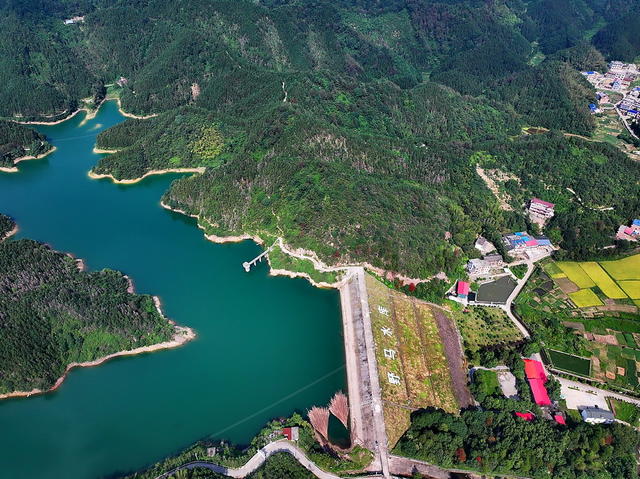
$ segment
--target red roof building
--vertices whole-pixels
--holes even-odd
[[[470,284],[467,282],[462,281],[458,281],[457,288],[457,296],[460,297],[466,298],[468,295],[470,288]]]
[[[286,427],[282,429],[282,434],[290,441],[297,441],[299,438],[299,428],[296,426],[292,427]]]
[[[519,412],[515,412],[515,415],[525,420],[525,421],[529,421],[529,422],[534,420],[535,416],[534,414],[530,412],[524,413]]]
[[[554,208],[555,206],[555,204],[542,200],[538,198],[532,198],[531,201],[532,204],[536,204],[541,205],[548,208]]]
[[[540,406],[551,406],[551,401],[548,395],[548,393],[544,385],[544,381],[540,379],[528,379],[531,388],[535,403]]]
[[[551,405],[551,401],[548,395],[548,393],[544,384],[547,380],[547,377],[543,366],[540,361],[528,359],[524,359],[525,367],[525,374],[531,388],[535,403],[540,406],[547,406]]]
[[[544,368],[541,362],[536,360],[528,359],[524,359],[525,370],[525,374],[527,379],[543,379],[546,383],[547,377]]]
[[[561,425],[566,425],[565,417],[560,414],[556,414],[555,416],[554,414],[554,419],[556,422],[557,423]]]

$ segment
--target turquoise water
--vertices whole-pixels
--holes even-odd
[[[199,337],[181,348],[110,361],[98,367],[75,369],[56,392],[36,397],[0,401],[0,477],[10,479],[48,478],[63,479],[99,478],[138,469],[207,436],[245,443],[270,419],[327,402],[331,395],[346,384],[338,292],[315,289],[304,280],[269,276],[264,262],[247,275],[240,264],[262,251],[251,242],[218,246],[205,239],[193,220],[160,208],[160,196],[179,175],[155,176],[134,185],[116,185],[107,180],[89,180],[87,173],[100,157],[91,152],[98,132],[123,120],[114,102],[105,103],[96,118],[81,126],[82,114],[56,126],[38,127],[58,149],[45,159],[20,163],[20,173],[0,174],[0,211],[15,217],[21,229],[18,236],[33,238],[84,259],[91,270],[110,268],[121,270],[132,278],[139,292],[159,295],[166,314],[177,322],[195,329]]]

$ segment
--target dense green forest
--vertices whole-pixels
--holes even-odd
[[[36,156],[46,152],[52,148],[43,135],[28,127],[9,121],[0,120],[0,167],[11,168],[14,164],[14,160],[24,156]]]
[[[635,454],[638,441],[638,433],[632,428],[615,423],[610,425],[591,425],[583,422],[562,427],[543,418],[528,422],[517,417],[510,411],[464,410],[459,417],[434,408],[413,413],[410,428],[400,440],[394,451],[399,454],[423,460],[446,467],[466,468],[493,474],[510,474],[535,478],[558,477],[567,479],[593,477],[624,479],[637,477]]]
[[[15,223],[12,218],[2,214],[0,214],[0,240],[4,239],[15,227]]]
[[[51,387],[70,363],[91,361],[116,352],[154,344],[169,340],[173,335],[173,326],[157,310],[151,296],[128,293],[129,282],[121,273],[109,270],[88,273],[80,271],[77,260],[34,241],[23,239],[0,242],[0,343],[0,393],[38,389],[45,390]],[[5,230],[6,217],[0,217],[0,226]]]
[[[117,92],[126,111],[159,115],[146,121],[131,119],[99,135],[98,147],[120,150],[103,158],[93,171],[120,179],[136,178],[153,169],[207,167],[206,174],[176,181],[164,201],[199,216],[207,229],[217,234],[251,233],[284,237],[290,244],[314,249],[326,262],[367,261],[381,267],[421,276],[458,270],[474,236],[480,232],[495,238],[501,231],[528,226],[521,215],[500,210],[497,201],[474,172],[476,153],[487,150],[503,168],[520,177],[525,188],[513,197],[538,194],[557,168],[564,170],[552,183],[566,214],[555,217],[552,234],[572,255],[585,256],[606,243],[611,226],[634,214],[638,197],[611,183],[611,164],[622,162],[614,178],[637,173],[614,149],[598,146],[595,154],[569,155],[577,142],[560,137],[531,140],[519,138],[525,124],[590,136],[596,126],[587,106],[595,93],[578,70],[605,68],[605,59],[594,44],[610,58],[623,43],[627,56],[640,53],[632,27],[612,28],[634,11],[619,0],[499,0],[495,2],[423,0],[394,0],[389,2],[272,0],[259,1],[193,0],[164,1],[40,0],[29,7],[6,1],[0,4],[8,24],[34,25],[2,40],[0,70],[16,87],[0,115],[56,115],[123,75],[127,81]],[[589,205],[616,204],[615,214],[597,212],[575,204],[565,191],[569,186]],[[62,19],[82,14],[84,21],[64,26]],[[585,233],[584,226],[596,220],[598,233]]]

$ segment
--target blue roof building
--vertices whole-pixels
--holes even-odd
[[[640,219],[635,219],[632,221],[632,225],[635,226],[640,226]]]

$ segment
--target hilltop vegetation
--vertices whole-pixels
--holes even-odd
[[[121,273],[109,270],[88,273],[80,271],[77,260],[34,241],[24,239],[0,242],[0,343],[0,394],[15,391],[45,390],[51,388],[70,363],[91,361],[113,353],[167,341],[172,337],[174,328],[156,309],[152,297],[128,292],[129,283]],[[0,234],[14,224],[0,215]]]
[[[30,128],[17,124],[13,122],[0,120],[0,167],[12,168],[15,159],[25,156],[36,156],[46,152],[52,147],[43,135]]]
[[[199,216],[207,231],[221,235],[243,233],[281,236],[293,246],[313,249],[327,262],[366,261],[380,267],[422,277],[441,271],[456,274],[465,258],[457,247],[467,248],[479,232],[495,239],[503,230],[528,227],[521,214],[505,212],[475,173],[474,152],[487,151],[507,170],[520,177],[525,188],[513,196],[520,199],[552,180],[554,195],[561,196],[567,214],[554,219],[554,239],[577,256],[586,256],[605,244],[610,226],[634,212],[638,196],[610,184],[611,164],[621,164],[614,178],[628,178],[638,172],[610,148],[575,156],[566,152],[587,148],[553,133],[543,139],[519,139],[520,128],[527,124],[589,136],[596,127],[587,107],[594,93],[577,69],[604,67],[604,58],[589,41],[603,27],[612,25],[620,5],[605,6],[597,0],[527,0],[494,2],[421,0],[396,0],[388,2],[264,0],[260,2],[215,0],[57,2],[41,0],[39,8],[27,9],[7,2],[0,4],[6,18],[34,26],[4,40],[0,74],[8,76],[21,103],[8,99],[0,115],[56,115],[82,97],[98,94],[106,84],[124,75],[126,82],[118,91],[124,110],[157,117],[145,121],[132,119],[99,135],[98,147],[120,150],[103,158],[93,171],[120,179],[136,178],[151,170],[206,167],[206,174],[178,180],[164,198],[167,203]],[[615,214],[598,213],[576,204],[565,191],[567,186],[595,204],[615,203]],[[84,13],[84,22],[63,26],[62,18]],[[586,233],[584,226],[595,220],[599,226],[596,234]],[[633,47],[632,30],[616,31]]]

